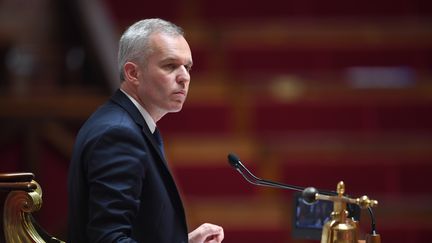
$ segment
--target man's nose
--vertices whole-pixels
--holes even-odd
[[[189,82],[190,80],[190,75],[189,71],[186,66],[182,66],[179,68],[179,72],[177,76],[177,82]]]

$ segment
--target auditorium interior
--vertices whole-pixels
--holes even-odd
[[[340,0],[326,1],[311,0],[229,1],[168,0],[164,1],[100,0],[0,0],[0,173],[32,172],[43,191],[43,206],[32,215],[46,231],[63,240],[67,240],[67,172],[76,133],[88,116],[118,88],[119,82],[116,60],[118,39],[127,26],[140,19],[158,17],[171,21],[183,27],[193,55],[194,64],[189,95],[182,111],[166,115],[158,124],[164,136],[166,154],[183,199],[189,227],[194,228],[207,221],[223,226],[227,243],[239,242],[308,243],[316,240],[296,238],[292,236],[293,191],[250,185],[228,164],[227,155],[234,152],[250,170],[259,177],[289,184],[335,190],[338,181],[344,181],[347,193],[356,197],[366,195],[380,202],[374,210],[378,232],[385,242],[430,242],[432,228],[432,188],[427,179],[432,173],[432,2],[419,0],[345,1]],[[362,210],[360,224],[361,233],[369,232],[371,218]]]

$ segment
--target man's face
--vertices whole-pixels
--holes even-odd
[[[192,65],[192,60],[191,51],[187,42],[182,36],[173,36],[165,34],[156,33],[151,35],[150,42],[152,49],[148,57],[147,62],[142,65],[138,68],[138,79],[139,83],[138,90],[138,95],[141,102],[145,109],[150,113],[160,117],[169,112],[176,112],[180,111],[187,96],[190,80],[189,72]]]

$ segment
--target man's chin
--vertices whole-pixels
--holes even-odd
[[[172,113],[180,112],[182,110],[183,104],[179,105],[176,106],[171,108],[170,111]]]

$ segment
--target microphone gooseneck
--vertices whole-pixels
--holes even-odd
[[[369,207],[367,208],[371,219],[371,233],[372,235],[376,235],[377,234],[376,229],[376,224],[375,217],[373,211],[371,207]]]
[[[262,179],[257,177],[253,174],[242,164],[240,160],[235,154],[231,153],[229,154],[228,155],[228,160],[229,164],[241,174],[244,178],[244,179],[250,183],[255,185],[271,187],[285,189],[304,192],[303,191],[308,188],[298,186],[285,184],[278,182],[276,182],[269,180]],[[337,195],[337,193],[335,192],[322,190],[318,190],[314,188],[317,194],[318,193],[319,193],[327,195]]]
[[[277,182],[262,179],[257,177],[253,174],[243,165],[238,157],[234,154],[230,153],[228,156],[228,161],[231,166],[235,169],[243,176],[245,180],[254,185],[270,187],[282,189],[287,189],[302,192],[302,197],[303,201],[307,204],[312,204],[317,202],[316,194],[320,194],[330,196],[338,195],[337,192],[319,189],[312,187],[306,187],[308,188],[293,185],[289,185]],[[357,218],[358,221],[360,217],[360,209],[358,205],[348,203],[347,207],[350,217]],[[376,231],[375,230],[375,220],[371,209],[369,210],[372,220],[372,232]]]

